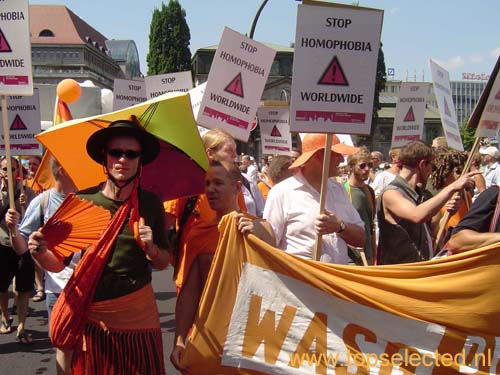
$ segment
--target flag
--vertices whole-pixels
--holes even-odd
[[[253,235],[244,236],[239,233],[234,217],[225,216],[220,225],[221,236],[182,362],[187,369],[184,374],[341,374],[455,374],[460,373],[495,374],[500,372],[500,296],[498,289],[500,278],[500,245],[494,245],[445,258],[412,264],[364,267],[326,264],[298,258],[270,246]]]
[[[50,164],[50,160],[51,156],[50,152],[46,151],[43,156],[42,160],[36,173],[33,179],[32,187],[35,192],[40,191],[47,190],[51,188],[55,185],[55,180],[51,170]],[[54,120],[53,125],[56,125],[73,119],[73,118],[67,104],[63,101],[56,97],[56,109],[54,115]]]

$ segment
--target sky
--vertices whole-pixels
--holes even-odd
[[[462,80],[462,73],[490,74],[500,53],[500,23],[498,19],[498,0],[442,0],[438,1],[398,0],[360,0],[358,5],[385,10],[381,38],[387,68],[393,68],[395,73],[393,79],[405,81],[431,81],[429,58],[433,59],[450,72],[450,80]],[[109,39],[133,39],[138,47],[142,72],[146,75],[147,71],[146,59],[151,21],[153,10],[161,7],[162,1],[158,0],[54,0],[30,0],[29,4],[52,4],[65,5],[80,17]],[[197,49],[218,44],[225,25],[243,34],[249,34],[254,17],[263,0],[178,0],[184,9],[191,36],[190,50],[193,54]],[[287,46],[294,42],[298,1],[293,0],[269,0],[261,14],[255,30],[254,40]],[[352,4],[352,1],[336,1],[345,4]]]

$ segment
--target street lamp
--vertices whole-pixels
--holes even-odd
[[[268,0],[264,0],[260,6],[256,14],[252,23],[251,29],[249,34],[249,38],[252,39],[253,39],[253,37],[256,25],[258,21],[258,19],[262,11],[266,4],[267,4]]]

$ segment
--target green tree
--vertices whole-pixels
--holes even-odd
[[[460,126],[460,131],[463,145],[465,151],[469,151],[471,150],[475,140],[475,136],[476,128],[467,128],[468,120],[464,120],[464,121],[461,127]]]
[[[169,0],[168,6],[162,2],[161,9],[154,8],[150,29],[149,42],[149,51],[147,55],[148,75],[162,74],[183,71],[191,70],[191,53],[189,48],[190,40],[190,31],[185,18],[185,11],[181,6],[177,0]]]
[[[386,83],[386,70],[385,59],[382,47],[383,45],[381,41],[378,55],[375,86],[375,90],[373,107],[372,124],[372,134],[373,136],[373,131],[376,126],[378,126],[378,112],[381,108],[379,99],[380,93],[384,88]]]

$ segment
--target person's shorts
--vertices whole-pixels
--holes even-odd
[[[14,277],[16,278],[15,289],[18,292],[30,292],[34,290],[34,281],[35,277],[34,270],[34,262],[29,252],[24,253],[22,256],[18,256],[11,247],[0,245],[0,292],[3,293],[7,292],[10,285]]]

